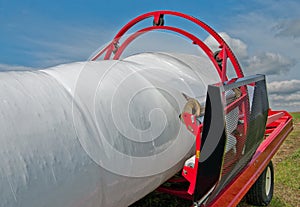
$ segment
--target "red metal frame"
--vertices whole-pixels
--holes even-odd
[[[265,139],[262,143],[258,148],[252,159],[244,169],[223,189],[220,193],[208,206],[210,207],[237,206],[255,182],[259,177],[279,148],[285,139],[292,130],[293,129],[292,118],[288,112],[284,111],[274,111],[270,110],[268,115],[268,119],[266,128],[265,133]],[[189,190],[176,190],[171,188],[163,187],[158,188],[158,191],[161,192],[170,194],[186,199],[192,200],[192,195],[188,192],[195,187],[191,185]],[[200,133],[202,129],[202,125],[197,125],[191,121],[193,115],[186,113],[184,117],[185,122],[187,129],[195,134],[197,140],[201,141]],[[174,180],[175,183],[184,182],[184,180],[180,179],[178,180]],[[188,181],[191,183],[195,182],[195,180],[188,178]],[[195,170],[199,167],[195,165]],[[199,161],[196,159],[195,164]],[[197,146],[201,146],[199,142]],[[183,168],[186,169],[187,165]],[[199,134],[196,134],[197,131]],[[184,175],[183,176],[187,179]]]
[[[200,155],[201,143],[201,136],[203,124],[198,124],[194,115],[187,113],[183,113],[183,119],[187,129],[195,135],[196,145],[195,158],[194,167],[184,166],[182,172],[182,176],[188,181],[189,185],[188,190],[174,190],[171,188],[160,187],[159,190],[160,192],[164,192],[178,196],[184,198],[193,198],[189,196],[194,194],[196,182],[196,174],[197,174]],[[237,146],[237,151],[236,155],[232,158],[230,162],[224,164],[223,169],[223,174],[227,170],[229,170],[232,163],[236,162],[240,157],[242,153],[245,142],[245,137],[247,133],[246,131],[248,124],[248,102],[248,95],[245,91],[241,90],[241,96],[224,108],[225,115],[227,114],[235,108],[239,108],[240,112],[243,116],[239,118],[244,120],[244,126],[243,124],[244,131],[243,136],[239,137],[235,137],[238,139]],[[231,83],[235,82],[237,79],[228,81]]]
[[[200,156],[201,142],[201,136],[203,125],[204,124],[198,124],[195,116],[186,112],[182,114],[183,118],[185,124],[187,129],[195,135],[195,142],[196,140],[195,147],[196,145],[195,154],[195,162],[194,167],[186,166],[183,167],[182,173],[181,175],[183,176],[184,180],[181,179],[177,180],[172,180],[172,179],[167,182],[172,183],[180,183],[187,182],[188,180],[189,185],[189,189],[173,189],[169,187],[159,187],[156,191],[171,194],[185,199],[192,200],[193,198],[192,196],[194,192],[196,183],[196,174],[198,169],[198,165]]]
[[[122,53],[129,44],[135,39],[141,35],[147,32],[154,30],[167,30],[179,33],[188,38],[192,40],[194,44],[198,45],[206,54],[212,62],[214,65],[220,77],[224,77],[224,80],[227,80],[226,76],[226,72],[224,75],[221,71],[218,65],[218,64],[214,58],[213,53],[208,46],[195,36],[190,33],[183,30],[175,27],[165,26],[151,26],[153,27],[148,27],[140,30],[134,33],[125,40],[123,44],[119,47],[115,54],[116,55],[112,58],[115,60],[119,59]]]
[[[291,115],[285,111],[275,111],[269,110],[267,123],[265,133],[265,139],[259,146],[248,165],[227,185],[211,203],[205,206],[211,206],[215,207],[222,206],[236,206],[243,198],[261,174],[277,151],[284,140],[286,138],[293,128]],[[182,176],[187,180],[190,185],[188,189],[183,189],[179,190],[165,187],[160,187],[158,191],[174,195],[186,199],[192,200],[192,195],[195,188],[196,178],[195,174],[198,168],[198,163],[200,155],[202,124],[197,124],[195,118],[192,114],[184,113],[183,117],[186,128],[194,134],[196,138],[196,151],[195,164],[194,168],[187,166],[183,166]],[[224,108],[225,115],[235,108],[240,106],[242,111],[248,106],[246,94],[242,94],[239,98]],[[244,143],[240,143],[240,147],[237,145],[237,155],[233,160],[237,159],[242,150]],[[226,165],[222,168],[226,170]],[[180,180],[181,184],[185,180]],[[175,179],[173,182],[178,183]]]
[[[292,130],[293,128],[292,119],[291,115],[284,111],[274,111],[270,110],[268,119],[271,120],[273,115],[281,114],[281,117],[272,121],[268,123],[265,134],[266,138],[257,150],[252,159],[246,167],[231,181],[211,203],[209,206],[213,207],[230,206],[235,206],[239,203],[262,173],[285,139]]]
[[[196,18],[179,12],[169,11],[156,11],[152,12],[146,13],[135,18],[128,23],[119,31],[111,42],[103,49],[90,59],[93,61],[97,59],[105,53],[104,59],[106,60],[111,58],[112,53],[116,53],[113,59],[118,59],[126,47],[137,37],[146,32],[156,30],[167,30],[171,31],[176,32],[192,40],[194,44],[197,44],[207,55],[214,65],[219,74],[222,81],[227,81],[226,70],[226,65],[228,57],[231,62],[238,78],[240,78],[244,76],[240,66],[234,54],[230,48],[224,40],[220,36],[220,35],[205,23]],[[192,22],[203,29],[215,39],[220,45],[221,51],[218,56],[222,61],[222,72],[213,56],[213,52],[199,39],[190,33],[175,27],[165,26],[161,25],[157,26],[148,27],[134,33],[124,42],[120,48],[117,46],[120,40],[128,30],[138,23],[144,20],[149,18],[153,18],[155,23],[159,23],[160,19],[167,15],[174,16],[182,18]]]
[[[195,116],[188,113],[183,113],[183,116],[184,122],[188,130],[192,132],[195,135],[196,139],[195,138],[196,144],[196,149],[194,167],[186,166],[184,166],[182,171],[182,175],[190,184],[189,188],[187,192],[189,195],[193,195],[195,189],[196,181],[196,177],[200,155],[201,143],[201,134],[203,126],[203,124],[197,124],[197,121]]]
[[[138,37],[146,32],[158,30],[166,30],[178,33],[192,40],[192,43],[198,45],[205,53],[212,62],[216,69],[223,83],[228,80],[226,75],[227,69],[227,60],[230,60],[236,73],[237,78],[232,79],[228,83],[233,82],[238,78],[244,77],[242,70],[234,54],[225,41],[221,38],[219,34],[206,24],[196,18],[179,12],[169,11],[154,11],[138,16],[125,25],[116,35],[108,45],[94,56],[90,59],[94,61],[104,54],[104,60],[111,59],[112,55],[115,60],[119,59],[123,52],[130,43]],[[266,138],[257,150],[249,164],[231,181],[209,205],[214,207],[219,206],[236,206],[242,199],[266,167],[284,140],[292,129],[292,118],[286,111],[274,111],[270,110],[265,134]],[[200,154],[201,138],[202,124],[197,125],[195,118],[190,114],[184,113],[183,116],[187,129],[191,131],[196,137],[196,149],[195,164],[194,168],[184,167],[182,177],[169,180],[169,182],[178,183],[186,182],[186,180],[191,184],[188,190],[179,190],[163,187],[158,188],[158,191],[175,195],[183,198],[192,200],[192,194],[195,188],[195,177],[194,175],[197,171]],[[213,51],[198,38],[192,34],[184,30],[178,28],[159,24],[161,19],[167,15],[179,17],[185,19],[194,23],[204,30],[209,34],[219,43],[221,50],[217,57],[222,60],[221,68],[218,64],[214,57]],[[130,35],[119,47],[118,44],[120,40],[128,30],[138,23],[152,17],[155,24],[156,25],[144,28]],[[247,111],[249,105],[247,101],[246,87],[241,87],[242,96],[237,100],[225,108],[226,114],[237,106],[238,102],[242,104],[240,111]]]

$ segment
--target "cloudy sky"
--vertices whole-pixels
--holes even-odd
[[[299,61],[300,47],[300,0],[260,0],[240,1],[236,0],[212,1],[190,0],[186,1],[168,0],[155,2],[147,0],[139,1],[119,0],[111,1],[99,0],[95,1],[87,0],[60,1],[32,0],[19,1],[13,0],[0,0],[0,70],[23,70],[43,68],[63,63],[86,60],[96,50],[111,39],[116,32],[129,20],[138,15],[149,11],[166,9],[187,13],[204,21],[218,31],[234,50],[246,74],[254,74],[258,73],[267,75],[268,89],[271,105],[275,109],[285,109],[291,111],[300,111],[300,65]],[[176,27],[189,27],[184,22],[178,21]],[[203,37],[208,44],[214,45],[209,37]]]

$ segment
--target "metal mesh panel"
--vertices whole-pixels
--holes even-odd
[[[221,89],[221,96],[223,100],[223,106],[225,113],[225,123],[226,141],[223,159],[223,163],[220,175],[220,179],[210,197],[207,199],[206,204],[213,200],[218,194],[248,163],[258,147],[263,140],[268,111],[269,107],[264,76],[254,76],[254,78],[240,80],[234,84],[220,85]]]

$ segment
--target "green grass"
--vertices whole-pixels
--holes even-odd
[[[276,165],[275,170],[275,193],[271,203],[269,206],[272,207],[293,207],[300,206],[300,200],[298,196],[300,195],[300,159],[300,150],[298,147],[298,150],[281,162]]]
[[[270,206],[275,207],[299,207],[300,205],[300,144],[300,112],[295,112],[290,114],[293,116],[294,130],[290,134],[281,148],[281,151],[278,153],[281,158],[275,166],[275,196]]]
[[[269,206],[272,207],[293,207],[293,206],[287,203],[279,197],[278,196],[274,196]]]
[[[289,187],[294,190],[300,190],[300,149],[297,150],[297,151],[290,156],[285,160],[277,165],[276,171],[277,175],[276,177],[276,181],[281,183]]]
[[[300,112],[293,112],[289,113],[293,116],[294,123],[299,123],[300,121]]]

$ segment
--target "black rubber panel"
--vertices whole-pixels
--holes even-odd
[[[201,154],[199,161],[197,174],[196,181],[196,186],[194,194],[194,201],[198,201],[211,189],[216,185],[219,180],[223,161],[223,156],[225,148],[226,142],[225,124],[224,115],[224,110],[222,106],[222,100],[220,94],[221,94],[220,87],[209,85],[208,90],[205,111],[204,122],[204,126],[202,135]]]
[[[207,207],[220,193],[241,171],[249,162],[264,138],[264,134],[269,108],[265,79],[264,75],[256,75],[238,79],[234,82],[211,85],[208,86],[208,91],[205,110],[204,123],[201,141],[201,154],[198,167],[194,195],[194,202],[201,202]],[[247,88],[247,93],[244,99],[240,100],[235,107],[235,108],[228,112],[224,111],[225,107],[229,105],[238,98],[235,94],[235,89],[240,91]],[[232,147],[226,151],[227,144]],[[250,83],[254,83],[254,85],[248,86]],[[249,101],[252,97],[251,105]]]

